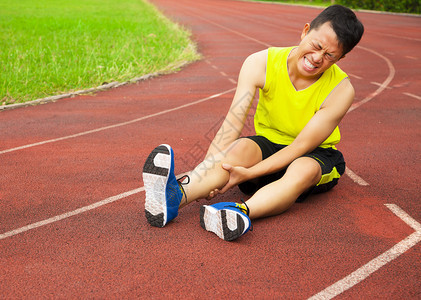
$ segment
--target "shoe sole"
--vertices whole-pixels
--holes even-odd
[[[248,220],[246,220],[238,213],[230,209],[226,209],[218,210],[210,206],[205,205],[200,208],[200,223],[202,228],[208,231],[215,233],[219,237],[224,240],[228,241],[232,241],[238,238],[245,233],[245,228],[248,228],[249,224]]]
[[[164,227],[167,221],[167,213],[166,196],[165,192],[171,167],[171,148],[167,145],[160,145],[151,152],[146,161],[143,168],[143,180],[146,194],[145,203],[145,215],[150,225],[157,227]]]

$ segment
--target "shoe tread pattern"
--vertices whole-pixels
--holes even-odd
[[[157,227],[163,227],[165,222],[165,214],[162,209],[166,209],[164,205],[158,199],[162,198],[156,193],[155,188],[159,188],[164,186],[170,169],[156,166],[154,162],[155,157],[160,154],[170,155],[169,149],[164,145],[160,145],[153,150],[148,157],[144,165],[143,170],[144,175],[143,176],[145,188],[147,188],[146,192],[145,215],[147,220],[150,225]],[[160,211],[162,213],[154,214],[151,212],[157,212]],[[149,207],[151,211],[147,211]]]
[[[231,230],[228,226],[227,214],[227,210],[222,210],[220,211],[222,226],[224,236],[224,240],[231,241],[232,241],[238,238],[242,235],[244,231],[245,225],[243,220],[239,214],[235,214],[236,218],[237,226],[234,230]]]
[[[170,155],[169,149],[162,145],[160,145],[153,150],[148,157],[144,165],[143,172],[162,176],[167,176],[169,171],[169,169],[156,166],[155,166],[154,162],[154,158],[160,153],[163,154]]]
[[[145,209],[145,215],[149,224],[155,227],[161,227],[161,229],[164,225],[164,214],[162,213],[155,215],[151,214],[149,211]]]
[[[229,210],[229,216],[227,216],[227,210],[223,209],[215,213],[212,213],[206,210],[206,206],[202,206],[200,210],[200,224],[202,228],[206,230],[214,233],[222,239],[228,241],[232,241],[238,238],[243,234],[245,226],[244,220],[242,218],[238,213],[233,213]],[[230,229],[228,223],[232,224],[236,224],[235,229]],[[235,220],[232,219],[234,216]]]

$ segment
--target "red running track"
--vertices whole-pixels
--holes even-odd
[[[199,211],[204,199],[182,210],[178,218],[163,229],[149,227],[144,216],[144,194],[140,170],[149,152],[157,145],[164,142],[173,146],[176,154],[176,174],[186,172],[199,161],[229,106],[240,66],[247,55],[270,46],[290,46],[298,43],[302,27],[319,13],[321,9],[269,4],[214,0],[152,0],[166,15],[191,30],[203,59],[184,68],[179,72],[92,95],[80,96],[48,104],[0,112],[0,298],[132,298],[137,297],[170,298],[316,298],[325,299],[338,295],[342,298],[388,299],[413,299],[420,296],[421,254],[420,170],[421,28],[421,18],[367,13],[357,13],[367,28],[362,43],[339,64],[349,74],[356,89],[355,104],[342,123],[343,140],[338,147],[346,156],[348,171],[336,188],[327,194],[313,196],[303,204],[297,204],[284,215],[253,222],[254,230],[233,243],[225,242],[199,227]],[[236,188],[220,197],[217,201],[238,201],[242,195]],[[247,122],[245,134],[252,133],[251,122]]]

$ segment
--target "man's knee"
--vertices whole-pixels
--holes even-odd
[[[308,186],[308,187],[316,185],[319,182],[322,175],[322,171],[320,166],[318,162],[311,158],[307,157],[300,157],[292,162],[287,169],[286,176],[291,176],[296,179],[297,183]]]
[[[225,150],[222,156],[222,163],[225,163],[237,166],[249,167],[254,165],[260,161],[261,161],[261,152],[260,148],[256,143],[249,139],[244,138],[240,138],[232,143],[230,147]]]

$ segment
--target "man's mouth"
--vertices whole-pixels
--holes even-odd
[[[309,69],[309,70],[313,70],[317,67],[315,66],[305,57],[304,56],[304,61],[305,67]]]

